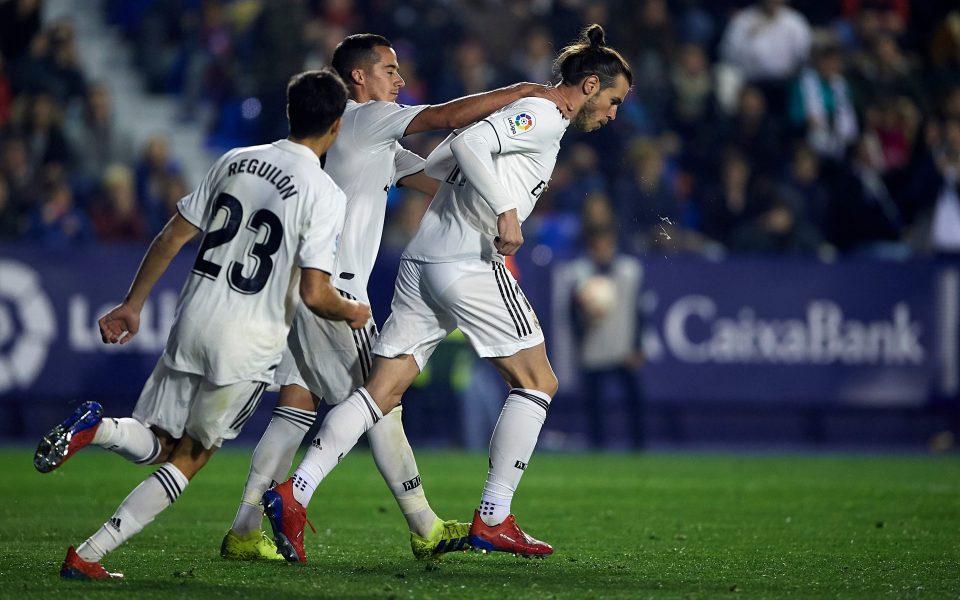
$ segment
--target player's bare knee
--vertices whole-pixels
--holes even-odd
[[[160,450],[156,457],[149,464],[162,464],[168,462],[179,440],[166,431],[155,426],[151,426],[151,430],[154,434],[159,442]]]
[[[289,384],[281,387],[280,393],[277,405],[279,406],[296,408],[308,411],[315,411],[319,402],[318,399],[307,389],[295,384]]]
[[[533,389],[544,393],[551,397],[556,395],[559,386],[557,378],[552,371],[543,373],[541,372],[531,374],[530,378],[524,378],[524,383],[515,387],[519,387],[525,389]]]

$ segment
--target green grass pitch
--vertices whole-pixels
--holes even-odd
[[[309,510],[319,534],[307,533],[308,565],[225,562],[218,557],[219,542],[233,517],[248,464],[249,450],[229,447],[216,456],[177,502],[138,536],[103,561],[107,569],[125,572],[126,580],[109,582],[60,582],[57,573],[67,546],[81,542],[107,519],[125,495],[151,471],[96,449],[82,452],[58,471],[44,476],[32,470],[30,449],[0,450],[4,500],[0,506],[0,598],[262,598],[273,600],[296,598],[674,598],[959,598],[960,592],[960,461],[956,457],[760,456],[669,454],[617,455],[537,453],[528,468],[513,506],[523,528],[555,545],[556,555],[541,561],[496,554],[455,553],[436,565],[412,560],[404,521],[366,453],[353,452],[320,488]],[[429,499],[442,518],[470,519],[486,473],[485,455],[432,451],[417,455]]]

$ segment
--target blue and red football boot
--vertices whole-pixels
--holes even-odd
[[[41,473],[51,472],[60,466],[74,454],[91,442],[102,421],[102,407],[98,402],[89,401],[79,405],[68,418],[52,429],[41,439],[34,456],[34,466]]]

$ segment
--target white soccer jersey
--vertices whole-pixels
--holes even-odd
[[[541,193],[545,190],[555,165],[561,139],[569,123],[552,101],[528,96],[513,103],[471,127],[493,127],[500,145],[499,153],[493,156],[495,176],[504,187],[510,200],[515,202],[520,223],[530,215]],[[403,258],[428,262],[444,262],[474,258],[502,261],[502,257],[495,251],[493,240],[497,235],[497,216],[488,204],[462,175],[458,167],[454,164],[424,217],[415,236],[404,251]]]
[[[347,207],[341,248],[335,268],[334,286],[365,301],[367,297],[367,283],[378,254],[384,223],[388,190],[398,179],[423,170],[423,159],[398,144],[409,124],[427,106],[404,106],[392,102],[372,101],[361,104],[349,100],[341,122],[340,134],[327,154],[324,169],[343,190],[347,198]]]
[[[163,357],[170,369],[202,375],[213,384],[226,385],[244,380],[270,381],[282,354],[298,298],[299,267],[319,269],[333,274],[345,212],[345,195],[320,167],[319,159],[309,148],[285,139],[270,144],[228,151],[211,169],[197,189],[178,203],[178,211],[188,221],[205,232],[193,269],[181,292],[176,315]]]

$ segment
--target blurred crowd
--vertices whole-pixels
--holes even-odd
[[[343,0],[105,0],[105,19],[123,34],[151,93],[176,96],[181,120],[204,130],[212,149],[267,142],[285,136],[284,86],[292,72],[327,64],[335,45],[349,33],[371,31],[392,39],[406,83],[399,101],[408,104],[435,103],[519,81],[548,82],[553,55],[587,23],[598,22],[634,68],[634,85],[615,122],[593,134],[568,133],[552,180],[524,234],[540,258],[576,255],[588,231],[616,226],[623,249],[636,254],[700,253],[714,258],[729,252],[817,256],[826,261],[843,254],[861,254],[898,260],[917,255],[960,252],[960,10],[933,0]],[[40,23],[38,0],[0,0],[0,239],[39,239],[53,244],[100,240],[143,240],[158,231],[186,187],[181,170],[162,136],[136,150],[115,123],[106,86],[87,79],[77,63],[74,33],[69,22]],[[411,192],[393,191],[385,243],[402,247],[413,231],[429,200]],[[414,136],[407,145],[424,155],[440,140],[435,136]]]

